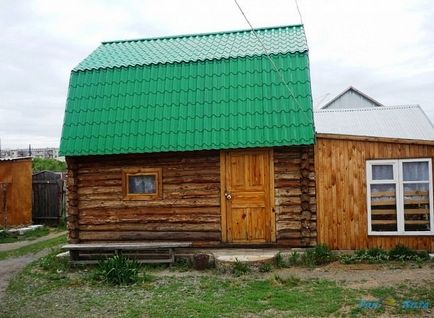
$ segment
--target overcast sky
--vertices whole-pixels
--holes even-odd
[[[74,67],[104,40],[140,38],[191,33],[198,33],[248,28],[233,0],[125,0],[121,1],[109,0],[0,0],[0,26],[2,42],[0,46],[0,136],[3,148],[24,147],[30,143],[34,147],[59,146],[60,137],[70,71]],[[385,105],[420,104],[434,122],[434,1],[392,0],[298,0],[309,43],[314,108],[317,108],[351,85],[364,92]],[[293,0],[238,0],[254,27],[299,24],[300,20]]]

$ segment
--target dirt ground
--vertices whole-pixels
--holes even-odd
[[[358,289],[367,289],[381,287],[391,287],[409,283],[413,285],[426,284],[430,284],[434,285],[434,262],[425,263],[420,267],[415,264],[407,263],[365,264],[354,264],[346,265],[335,262],[325,266],[313,268],[299,267],[295,267],[276,269],[269,275],[278,275],[283,278],[294,276],[303,279],[323,279],[335,281],[339,284],[346,287]],[[175,271],[166,270],[158,272],[151,273],[157,276],[190,276],[193,274],[199,276],[209,275],[209,272],[191,271],[181,272]],[[263,274],[257,273],[262,276]]]
[[[416,264],[402,264],[398,263],[378,264],[360,264],[346,265],[336,262],[325,266],[312,269],[297,267],[289,268],[278,270],[277,273],[282,276],[296,276],[300,278],[318,278],[332,280],[351,288],[361,288],[366,289],[384,286],[393,286],[407,283],[418,284],[434,284],[434,263],[423,264],[420,269]]]
[[[35,254],[29,254],[21,257],[15,258],[11,258],[4,260],[0,260],[0,302],[1,300],[10,280],[23,269],[26,265],[39,258],[46,255],[50,251],[46,250]],[[65,235],[66,232],[60,232],[58,233],[52,233],[46,236],[33,240],[17,242],[12,243],[0,244],[0,251],[5,251],[14,250],[25,246],[52,239],[60,236]]]

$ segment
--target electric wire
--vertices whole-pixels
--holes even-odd
[[[256,32],[255,29],[247,17],[237,0],[234,0],[234,1],[245,20],[249,26],[252,32],[263,49],[274,70],[275,70],[279,77],[281,82],[282,82],[287,89],[291,96],[292,96],[300,111],[305,111],[299,103],[295,95],[286,81],[283,75],[279,69],[277,67],[275,63],[271,57],[269,51],[260,38]]]

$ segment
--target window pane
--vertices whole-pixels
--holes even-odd
[[[396,188],[395,184],[376,184],[370,186],[371,192],[371,219],[372,231],[384,232],[389,231],[397,231],[397,219],[396,196]]]
[[[392,180],[394,179],[393,172],[393,165],[372,165],[372,179],[375,180]]]
[[[426,162],[404,162],[403,165],[403,180],[406,181],[429,181],[429,169],[428,162],[424,161]]]
[[[151,194],[156,193],[156,176],[154,175],[136,175],[132,176],[128,176],[128,190],[130,194]]]
[[[430,213],[429,190],[429,183],[423,183],[405,184],[404,182],[404,223],[405,231],[430,231]]]

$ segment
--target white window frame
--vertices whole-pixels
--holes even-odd
[[[433,187],[432,164],[431,158],[419,158],[415,159],[378,160],[366,160],[366,183],[368,218],[368,235],[383,236],[425,236],[434,235],[434,230]],[[405,231],[404,222],[404,183],[413,183],[408,181],[403,181],[403,163],[407,162],[428,162],[429,176],[430,226],[430,231]],[[371,221],[371,184],[395,184],[396,188],[397,227],[397,231],[373,231]],[[377,165],[386,165],[393,165],[393,170],[394,180],[372,180],[372,166]],[[422,180],[421,182],[412,182],[414,183],[427,183]]]

